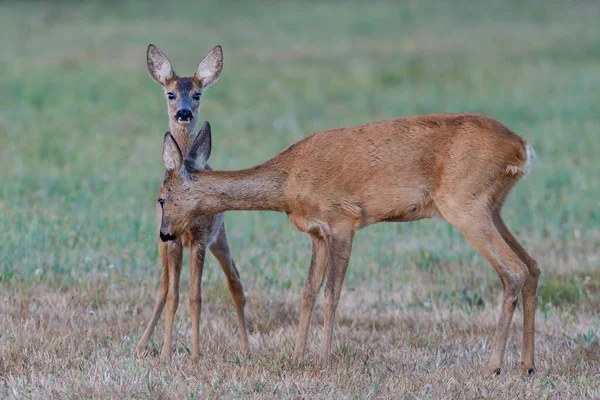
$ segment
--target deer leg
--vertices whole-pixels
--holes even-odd
[[[490,357],[487,366],[488,372],[499,374],[503,359],[510,326],[520,291],[528,277],[529,273],[526,265],[517,255],[503,238],[494,223],[492,217],[485,213],[475,214],[470,214],[468,218],[453,218],[453,214],[440,210],[444,218],[454,225],[467,239],[488,261],[496,270],[504,286],[503,301],[499,319],[494,338]]]
[[[524,249],[518,242],[506,226],[499,212],[494,217],[495,224],[503,238],[520,259],[527,267],[529,273],[522,287],[521,291],[523,299],[523,335],[521,359],[521,373],[530,375],[535,372],[534,355],[535,316],[536,302],[536,293],[539,276],[541,272],[536,262]]]
[[[210,246],[210,250],[217,259],[227,279],[229,289],[231,293],[237,313],[241,344],[241,352],[245,354],[249,353],[250,349],[248,339],[248,332],[244,308],[246,303],[246,297],[240,275],[232,258],[229,244],[224,224],[222,224],[215,242]]]
[[[165,361],[170,360],[172,347],[172,334],[175,315],[178,307],[179,299],[179,283],[182,264],[183,252],[183,247],[180,241],[168,242],[168,253],[169,281],[167,297],[167,311],[164,335],[163,347],[161,353],[161,359]]]
[[[167,297],[169,281],[168,266],[168,254],[167,243],[162,242],[159,238],[158,245],[159,252],[163,267],[163,270],[160,284],[157,295],[152,317],[142,337],[139,341],[137,347],[137,355],[141,357],[145,348],[147,345],[151,337],[165,305]]]
[[[196,359],[199,354],[199,336],[201,309],[201,282],[203,270],[206,246],[204,240],[193,241],[190,252],[190,296],[189,300],[191,317],[192,317],[192,330],[191,353],[192,359]]]
[[[327,242],[321,236],[311,235],[312,241],[312,257],[309,272],[304,284],[301,313],[296,342],[294,357],[297,361],[302,360],[305,351],[310,321],[315,302],[322,285],[327,267],[329,252]]]
[[[324,297],[324,334],[322,343],[321,358],[321,365],[326,368],[329,364],[331,349],[331,344],[336,311],[341,292],[342,286],[349,263],[354,232],[351,228],[335,234],[329,239],[329,258]]]

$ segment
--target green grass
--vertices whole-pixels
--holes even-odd
[[[600,7],[594,2],[520,1],[470,2],[295,2],[147,2],[128,0],[121,2],[0,2],[0,232],[0,304],[13,296],[34,297],[42,292],[79,293],[94,307],[128,305],[104,298],[113,286],[128,291],[157,285],[161,269],[156,248],[154,202],[163,171],[160,154],[167,125],[166,105],[159,87],[149,79],[145,65],[145,47],[152,42],[167,54],[178,74],[191,74],[202,56],[218,43],[224,47],[224,73],[203,98],[202,115],[213,127],[212,167],[220,169],[245,168],[261,162],[306,135],[323,129],[421,113],[475,111],[497,118],[532,143],[538,154],[531,175],[516,187],[504,208],[505,221],[541,266],[540,296],[539,335],[549,342],[562,322],[574,328],[562,336],[592,335],[587,346],[598,346],[600,323],[590,332],[579,332],[577,317],[600,321],[600,139]],[[414,313],[463,312],[469,315],[495,315],[502,286],[494,271],[454,229],[441,220],[402,224],[383,224],[367,228],[357,235],[341,302],[372,304],[371,320],[377,321],[387,306]],[[247,308],[254,335],[281,325],[294,334],[297,314],[277,323],[278,311],[252,309],[260,304],[269,307],[294,295],[293,313],[299,312],[299,296],[310,258],[310,239],[295,230],[283,214],[256,212],[227,213],[228,236],[250,300]],[[198,386],[231,396],[233,392],[289,396],[267,382],[244,380],[234,382],[222,377]],[[205,303],[222,302],[223,312],[232,313],[220,268],[212,257],[207,257]],[[138,317],[129,335],[139,337],[152,303],[152,290],[139,299],[145,314]],[[546,375],[536,383],[549,395],[566,390],[555,376]],[[312,394],[351,396],[331,380]],[[4,382],[19,378],[9,364],[0,364],[0,398]],[[342,360],[354,351],[349,337],[342,336],[338,355]],[[599,386],[590,369],[574,387]],[[0,348],[6,345],[8,321],[0,319]],[[373,391],[388,387],[390,382],[373,380]],[[19,380],[18,390],[32,390],[33,383]],[[415,343],[426,343],[427,335],[413,332]],[[165,393],[184,395],[165,382]],[[482,337],[491,341],[493,321]],[[186,311],[180,311],[178,321],[187,321]],[[111,345],[92,339],[100,349]],[[495,397],[492,390],[478,396]],[[274,303],[261,297],[268,292]],[[271,360],[284,368],[286,362]]]

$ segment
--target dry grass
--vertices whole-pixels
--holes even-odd
[[[380,292],[363,284],[343,293],[335,336],[333,362],[330,370],[319,370],[315,350],[319,345],[323,308],[317,306],[309,341],[309,353],[306,361],[299,365],[291,361],[296,325],[299,315],[299,291],[267,290],[249,293],[248,311],[253,354],[240,359],[236,321],[226,287],[220,280],[205,288],[200,359],[196,363],[190,360],[188,347],[190,326],[186,295],[182,299],[177,321],[174,355],[170,365],[161,364],[157,356],[162,342],[161,329],[156,331],[147,359],[137,359],[134,354],[134,347],[150,314],[154,289],[146,279],[141,286],[111,283],[111,276],[94,276],[85,284],[62,291],[40,284],[24,289],[5,290],[0,297],[0,398],[195,398],[218,397],[293,398],[600,398],[600,347],[597,338],[600,319],[597,314],[583,312],[580,304],[568,309],[553,308],[538,313],[537,336],[537,374],[525,380],[518,373],[521,329],[520,312],[516,313],[502,376],[489,378],[482,374],[496,322],[500,291],[496,288],[469,305],[456,306],[453,301],[431,300],[418,304],[407,301],[414,295],[401,292]]]

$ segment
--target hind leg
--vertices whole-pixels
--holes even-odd
[[[527,267],[529,274],[521,290],[523,301],[523,335],[521,361],[521,372],[524,374],[531,374],[535,372],[534,355],[535,315],[536,303],[536,292],[540,270],[536,262],[523,248],[508,229],[498,211],[494,217],[495,224],[504,239],[521,260]]]
[[[506,344],[512,319],[518,300],[519,293],[527,279],[529,274],[527,266],[512,249],[502,236],[495,224],[490,211],[485,206],[478,210],[471,209],[467,212],[460,212],[444,207],[438,207],[443,217],[458,229],[473,246],[481,253],[496,270],[504,286],[503,301],[497,326],[493,341],[491,354],[487,366],[488,372],[499,373],[502,365]]]
[[[232,258],[224,223],[220,228],[215,242],[210,246],[210,250],[217,259],[227,279],[229,289],[231,293],[237,313],[240,333],[241,347],[241,351],[245,354],[250,352],[248,337],[248,333],[244,308],[246,303],[246,297],[240,275]]]

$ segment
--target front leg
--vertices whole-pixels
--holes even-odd
[[[324,333],[321,352],[321,365],[326,368],[329,364],[331,349],[331,344],[336,311],[341,292],[342,286],[349,263],[354,233],[353,228],[338,228],[329,240],[329,259],[325,289],[324,300]]]
[[[296,341],[294,356],[297,361],[301,361],[305,351],[310,321],[315,302],[323,282],[329,256],[329,251],[327,242],[323,237],[316,234],[312,234],[312,257],[309,271],[304,286],[303,293],[301,314]]]
[[[168,253],[168,244],[163,242],[158,238],[158,247],[163,269],[160,285],[158,291],[152,316],[144,333],[137,346],[137,356],[141,358],[156,326],[165,305],[167,298],[169,284]]]
[[[163,347],[160,356],[163,361],[167,361],[170,360],[172,348],[172,334],[175,315],[178,307],[179,299],[179,288],[180,274],[182,266],[183,248],[181,241],[177,240],[177,241],[168,243],[168,259],[169,257],[168,267],[169,281],[167,299],[167,308]]]
[[[203,269],[204,264],[206,247],[205,240],[201,239],[192,243],[190,251],[190,296],[189,300],[192,323],[191,359],[196,359],[199,354],[199,336],[201,309],[201,285]]]

